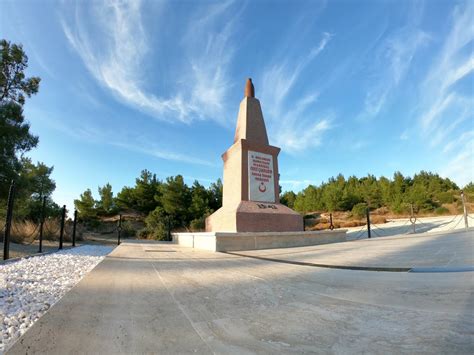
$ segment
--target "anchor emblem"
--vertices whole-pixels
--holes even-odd
[[[262,181],[259,186],[259,191],[263,193],[266,191],[266,187],[264,183]]]

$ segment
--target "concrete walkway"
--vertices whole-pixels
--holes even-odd
[[[426,268],[434,267],[448,270],[459,268],[463,269],[467,266],[474,266],[474,229],[467,231],[461,230],[448,233],[426,233],[361,240],[349,242],[315,246],[234,252],[235,254],[275,260],[300,262],[319,265],[338,266],[397,269]]]
[[[430,273],[384,272],[341,270],[298,265],[226,254],[204,252],[165,244],[129,243],[120,246],[88,275],[25,334],[8,353],[14,354],[35,353],[214,353],[218,354],[267,353],[427,353],[456,353],[465,354],[474,352],[474,272]],[[373,265],[414,265],[434,266],[473,263],[473,235],[469,232],[422,237],[408,236],[294,249],[290,257],[289,250],[264,250],[253,252],[254,256],[285,258],[353,264],[369,263]]]

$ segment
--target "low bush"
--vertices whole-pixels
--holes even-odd
[[[190,222],[190,230],[193,232],[197,232],[204,231],[205,229],[205,216],[200,217],[202,218],[195,219]]]
[[[121,235],[124,239],[125,238],[135,237],[137,232],[134,227],[133,224],[129,221],[124,221],[122,224],[122,228]]]
[[[438,201],[442,204],[447,203],[453,203],[455,200],[454,196],[455,192],[453,191],[447,191],[445,192],[438,192],[435,196]],[[435,209],[435,213],[438,214],[436,211]]]
[[[411,208],[410,204],[406,203],[401,203],[399,204],[395,204],[391,206],[391,210],[392,210],[394,214],[401,215],[403,215],[410,214],[411,210]],[[417,211],[416,206],[414,212],[416,213]]]
[[[147,233],[147,239],[164,240],[168,240],[168,222],[167,217],[162,209],[158,207],[147,216],[145,220],[146,227]]]
[[[366,216],[367,204],[365,203],[359,203],[355,205],[354,206],[351,212],[353,217],[356,218],[364,218],[362,217]]]
[[[437,215],[442,215],[449,214],[450,212],[447,208],[443,207],[439,207],[435,209],[434,212]]]
[[[140,239],[149,239],[150,232],[146,227],[141,229],[137,232],[137,237]]]
[[[318,223],[318,220],[314,218],[304,218],[304,226],[310,228],[314,226]]]

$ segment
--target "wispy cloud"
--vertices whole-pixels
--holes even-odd
[[[472,44],[474,40],[474,29],[472,18],[474,11],[474,4],[468,1],[455,7],[451,17],[451,30],[445,39],[441,49],[420,88],[420,103],[419,122],[422,138],[434,149],[440,148],[445,155],[446,161],[441,169],[445,175],[451,177],[460,184],[464,184],[474,180],[474,172],[472,168],[474,160],[474,139],[472,122],[474,121],[474,98],[472,92],[472,79],[467,85],[467,91],[462,89],[463,79],[474,74],[474,54],[472,50]],[[470,129],[466,129],[465,124],[471,122]]]
[[[377,45],[366,54],[370,56],[370,66],[367,77],[369,81],[365,89],[365,98],[361,112],[358,114],[357,119],[361,121],[366,121],[374,118],[378,116],[390,101],[409,71],[417,52],[431,41],[429,34],[420,29],[420,24],[423,13],[423,2],[419,1],[415,1],[410,4],[408,11],[407,21],[403,26],[390,31],[384,31],[382,37],[377,40]]]
[[[261,82],[262,88],[261,99],[264,106],[265,116],[267,120],[272,143],[283,148],[286,152],[293,153],[298,152],[308,148],[318,146],[321,142],[324,132],[330,129],[333,113],[328,113],[316,115],[312,110],[319,95],[318,91],[314,89],[295,101],[295,97],[291,94],[291,90],[300,79],[303,72],[326,47],[332,37],[331,33],[324,32],[321,37],[319,43],[310,50],[307,55],[296,59],[290,56],[266,68],[263,73]]]
[[[425,32],[411,26],[408,26],[388,36],[378,47],[375,51],[375,58],[373,63],[374,71],[370,86],[367,90],[363,108],[357,118],[365,120],[376,117],[382,110],[390,98],[392,93],[407,74],[413,59],[416,53],[430,38]]]
[[[449,160],[447,164],[440,169],[442,176],[446,176],[455,180],[462,187],[470,182],[474,182],[474,169],[472,168],[474,160],[474,139],[470,138],[462,147],[462,149],[458,149],[456,154],[452,155],[452,159]]]
[[[212,4],[194,17],[182,42],[189,58],[190,70],[183,71],[182,82],[191,82],[189,89],[190,102],[195,114],[202,118],[211,117],[218,121],[227,116],[222,115],[226,107],[227,96],[232,86],[228,74],[228,69],[235,52],[235,47],[229,43],[235,32],[236,22],[243,7],[238,11],[223,24],[219,31],[211,31],[216,19],[225,16],[232,6],[232,2],[228,1],[220,3]]]
[[[160,146],[143,136],[130,135],[129,133],[119,130],[112,130],[108,128],[99,128],[86,125],[79,125],[72,127],[63,120],[59,119],[53,114],[35,109],[30,112],[43,124],[46,124],[52,129],[56,130],[82,142],[93,144],[107,145],[115,147],[160,159],[210,167],[221,166],[215,160],[204,159],[188,154],[171,151]]]
[[[224,100],[228,91],[227,67],[231,59],[233,50],[228,41],[233,32],[232,21],[220,32],[211,32],[222,13],[229,10],[231,2],[209,6],[208,13],[205,17],[191,19],[187,22],[186,35],[181,43],[182,57],[190,62],[193,75],[181,80],[186,83],[175,89],[172,83],[164,82],[165,86],[171,88],[168,94],[152,92],[146,88],[151,79],[143,69],[146,64],[146,60],[152,49],[150,43],[149,33],[145,28],[142,16],[142,4],[140,0],[123,2],[123,1],[110,0],[105,2],[94,2],[85,6],[76,6],[74,19],[62,17],[61,22],[64,33],[70,44],[81,58],[88,70],[101,86],[109,90],[120,100],[158,119],[172,122],[179,121],[188,123],[195,119],[220,119]],[[87,20],[88,16],[94,18],[96,26],[88,26]],[[188,63],[176,72],[187,73]],[[204,106],[202,100],[204,90],[208,99]],[[164,78],[157,76],[153,81],[162,82]],[[156,22],[163,20],[163,16],[157,16]]]
[[[144,146],[134,145],[116,141],[109,144],[131,151],[144,154],[161,159],[193,164],[197,165],[210,166],[217,166],[217,164],[210,162],[212,161],[200,159],[186,154],[182,154],[165,150],[161,149],[163,148],[155,147],[150,144],[144,144]],[[145,145],[149,148],[144,148]]]
[[[424,133],[430,135],[435,132],[445,128],[447,123],[455,117],[463,117],[464,120],[472,116],[472,107],[473,101],[472,92],[468,95],[464,95],[455,87],[458,82],[466,76],[474,71],[474,54],[471,49],[466,55],[462,50],[474,40],[474,29],[471,16],[474,10],[472,3],[467,2],[465,9],[460,6],[455,8],[452,19],[453,25],[451,31],[446,39],[440,54],[434,64],[430,69],[428,74],[421,87],[423,103],[420,118],[420,122],[423,129]],[[453,111],[457,112],[455,115],[449,114]]]

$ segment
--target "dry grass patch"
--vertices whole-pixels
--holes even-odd
[[[16,220],[12,222],[10,237],[10,241],[13,243],[31,245],[34,241],[39,239],[40,224],[29,220]],[[58,241],[60,237],[60,220],[56,219],[49,219],[44,221],[43,230],[43,240]],[[69,222],[65,223],[64,238],[65,241],[72,241],[73,224]],[[84,230],[83,226],[78,224],[76,227],[76,240],[82,240]],[[3,239],[3,231],[2,233],[2,241]]]

